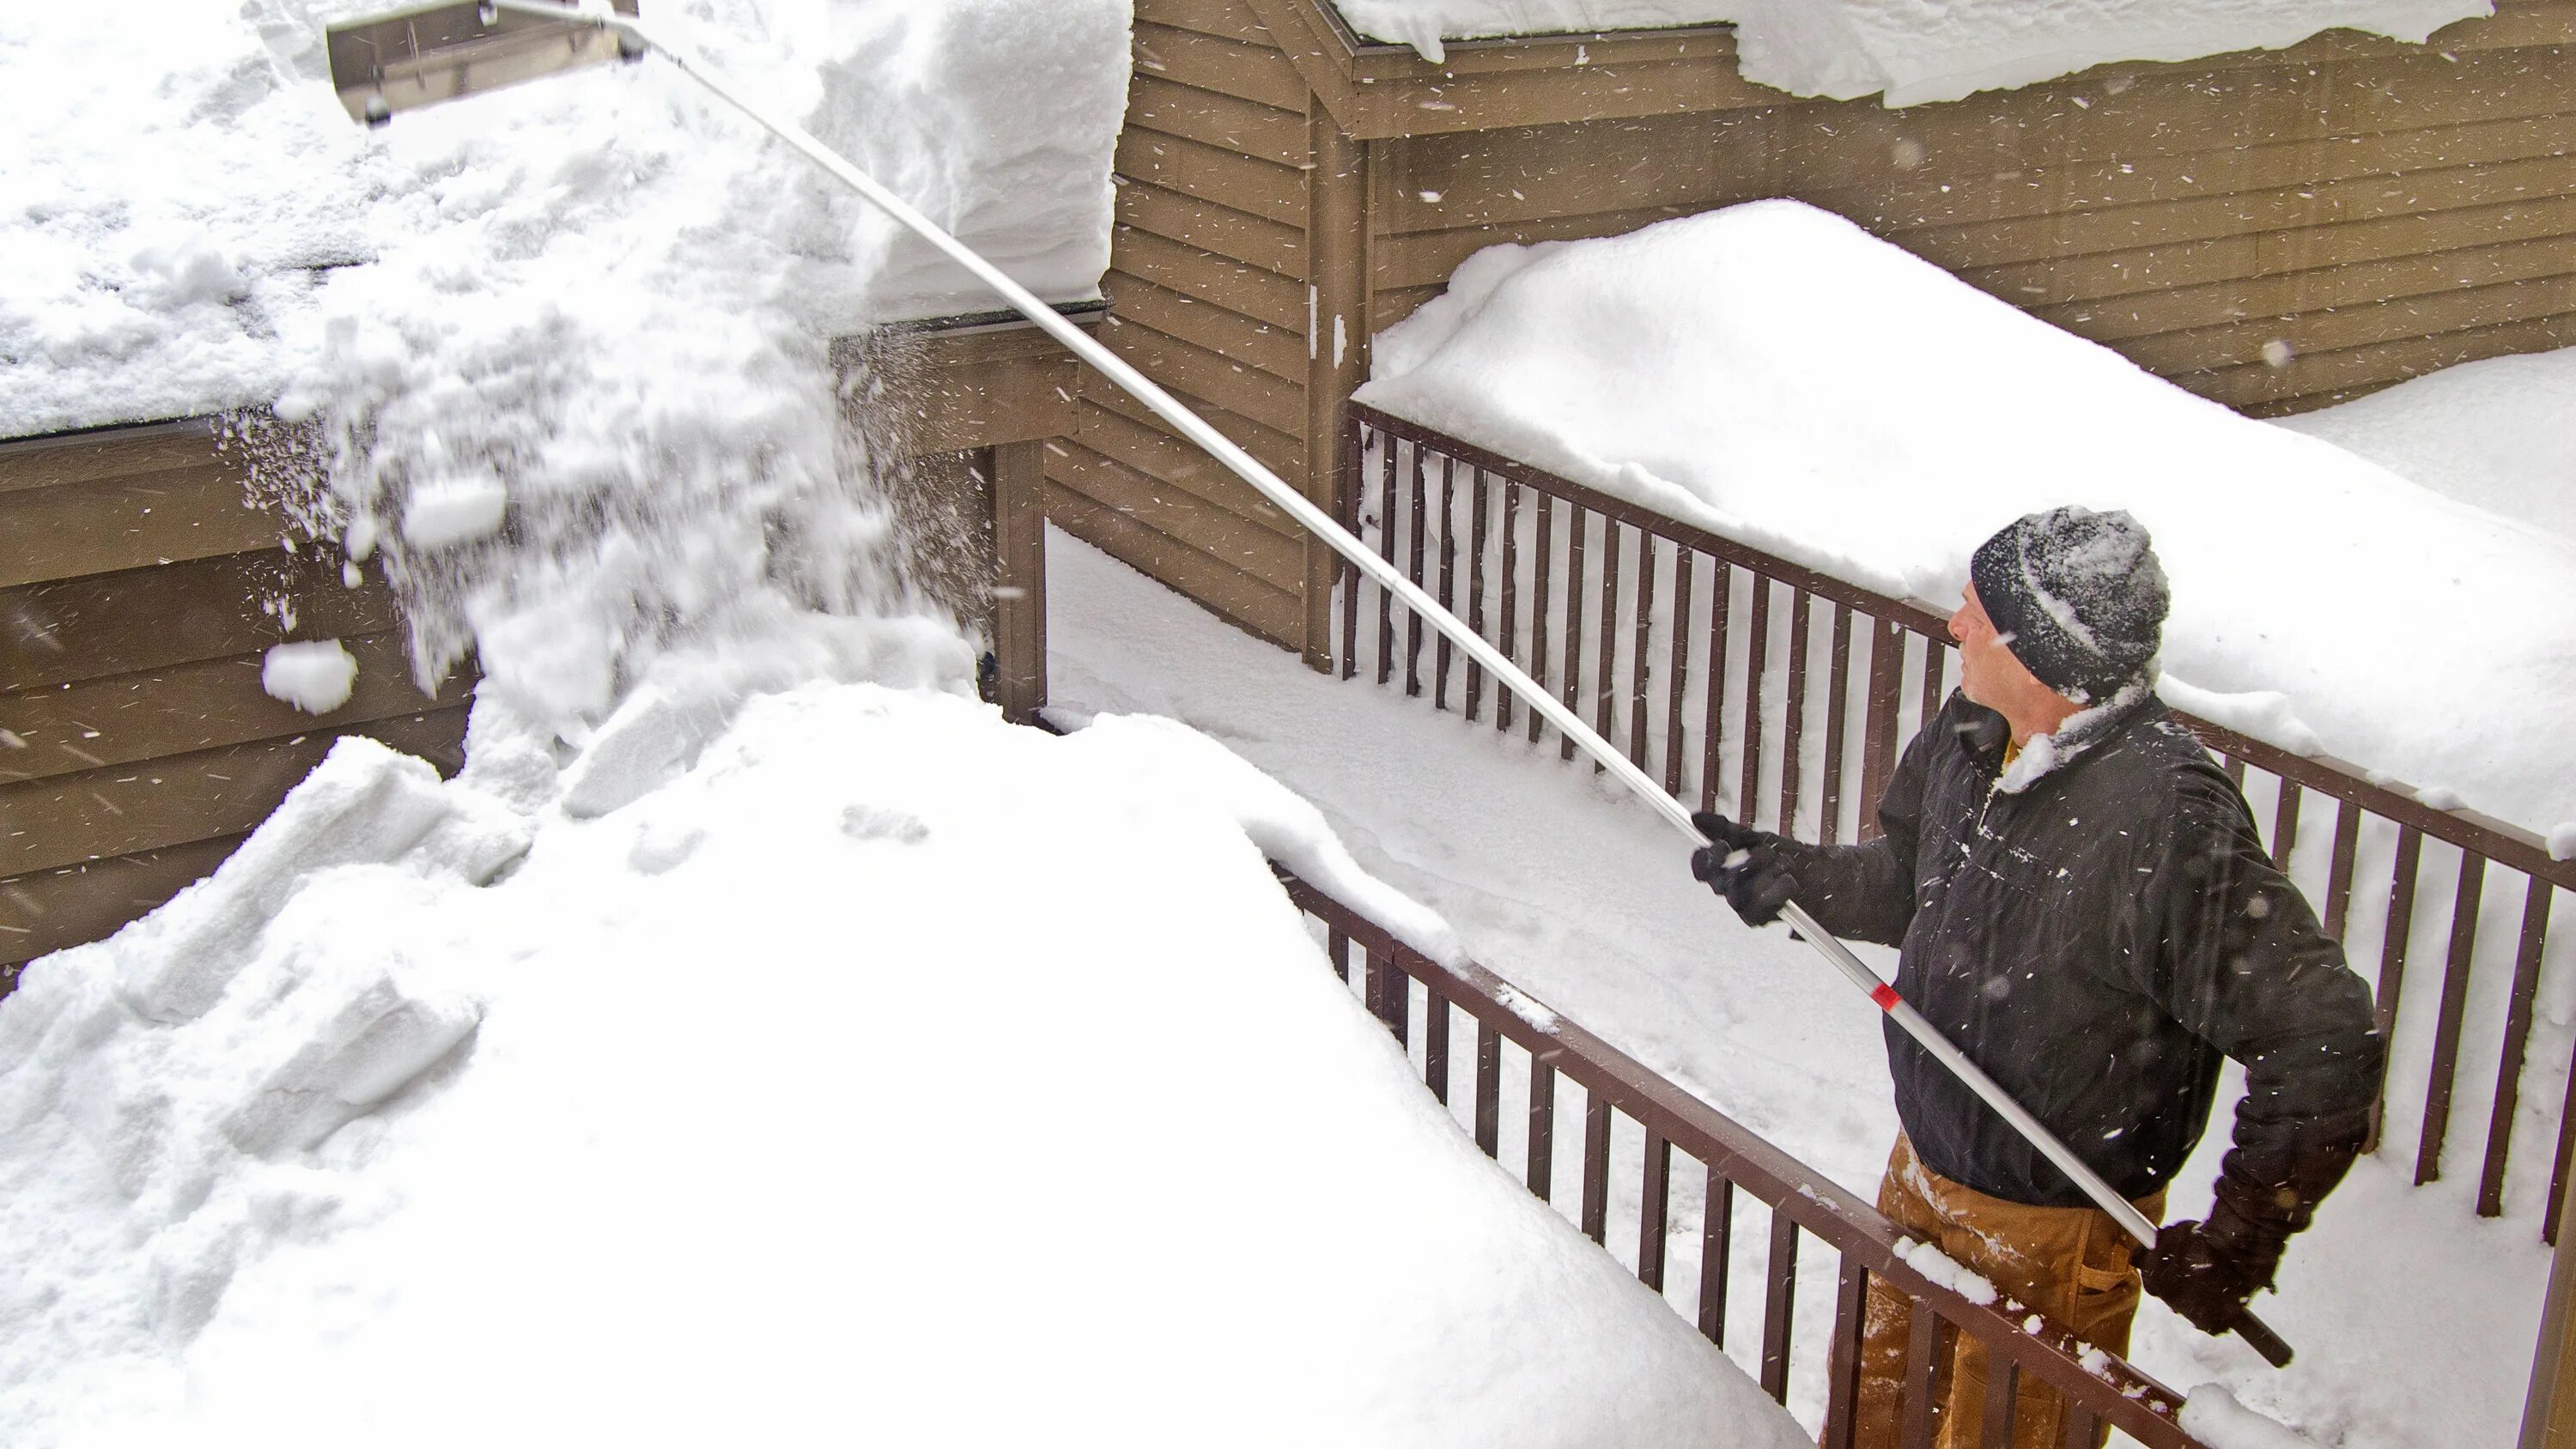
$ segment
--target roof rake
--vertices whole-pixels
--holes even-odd
[[[1329,514],[1185,405],[972,249],[803,129],[755,100],[688,50],[654,33],[640,17],[639,0],[461,0],[328,28],[328,48],[334,84],[353,117],[379,127],[398,112],[620,58],[632,61],[654,51],[956,262],[1036,325],[1136,398],[1432,626],[1688,838],[1694,847],[1706,844],[1689,811],[1572,710]],[[1793,899],[1782,912],[1793,931],[2056,1166],[2141,1244],[2152,1248],[2157,1228]],[[2275,1367],[2290,1362],[2291,1348],[2248,1311],[2232,1327]]]

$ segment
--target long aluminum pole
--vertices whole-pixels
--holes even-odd
[[[538,0],[497,0],[497,8],[534,15],[595,20],[649,47],[962,266],[1033,322],[1143,403],[1395,597],[1504,685],[1695,844],[1707,844],[1683,805],[1514,663],[1293,487],[1127,362],[1115,355],[997,267],[802,128],[768,110],[692,54],[664,40],[636,18],[592,9],[576,13]],[[1891,1019],[2025,1137],[2142,1245],[2153,1246],[2157,1228],[1801,907],[1790,901],[1783,912],[1800,935]],[[2248,1314],[2239,1326],[2247,1339],[2276,1363],[2286,1363],[2289,1350]]]

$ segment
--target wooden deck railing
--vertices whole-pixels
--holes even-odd
[[[1899,1229],[1873,1207],[1578,1025],[1559,1017],[1476,964],[1441,965],[1329,895],[1282,871],[1292,901],[1322,926],[1328,959],[1405,1049],[1429,1090],[1456,1113],[1476,1144],[1618,1257],[1722,1350],[1728,1345],[1735,1299],[1759,1300],[1753,1372],[1774,1401],[1791,1403],[1794,1368],[1803,1405],[1821,1404],[1824,1449],[1851,1445],[1862,1314],[1869,1283],[1882,1280],[1914,1303],[1899,1442],[1932,1444],[1940,1365],[1959,1333],[1983,1342],[1991,1357],[1977,1443],[2010,1445],[2022,1375],[2053,1385],[2069,1400],[2064,1444],[2089,1445],[2098,1426],[2116,1427],[2149,1449],[2194,1449],[2178,1422],[2179,1400],[2166,1388],[2118,1359],[2096,1354],[2007,1299],[1982,1306],[1908,1266]],[[1833,1256],[1830,1268],[1801,1264],[1801,1240],[1814,1240]],[[1818,1300],[1805,1282],[1821,1279],[1831,1316],[1799,1311]],[[1560,1100],[1579,1094],[1580,1133]],[[1759,1274],[1736,1274],[1739,1258]]]
[[[1342,443],[1343,515],[1353,529],[1678,794],[1777,830],[1828,843],[1875,835],[1874,809],[1903,743],[1956,679],[1943,609],[1866,590],[1383,412],[1353,404]],[[2392,1050],[2392,1082],[2422,1082],[2413,1171],[2419,1185],[2440,1175],[2463,1066],[2494,1068],[2477,1196],[2480,1215],[2501,1213],[2518,1119],[2556,1139],[2542,1231],[2554,1243],[2576,1116],[2576,1071],[2557,1113],[2525,1107],[2521,1090],[2555,891],[2576,889],[2576,861],[2553,860],[2538,836],[2487,816],[2427,805],[2410,789],[2333,758],[2305,757],[2184,714],[2270,823],[2266,842],[2367,977],[2374,961],[2379,1022]],[[1345,677],[1364,671],[1472,720],[1540,742],[1546,727],[1382,589],[1370,601],[1355,570],[1344,569],[1337,598],[1337,669]],[[2410,961],[2446,938],[2437,992],[2418,976],[2414,1005],[2401,1017]],[[2499,907],[2520,893],[2518,929],[2481,929],[2494,875]],[[2430,891],[2418,890],[2428,862],[2436,871]]]

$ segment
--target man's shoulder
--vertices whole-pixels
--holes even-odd
[[[2239,820],[2251,822],[2251,812],[2238,788],[2189,725],[2157,699],[2150,697],[2099,754],[2103,785],[2141,812],[2164,818],[2181,829],[2233,829]]]

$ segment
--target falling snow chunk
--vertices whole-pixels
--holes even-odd
[[[2560,822],[2550,830],[2547,839],[2548,850],[2553,860],[2576,859],[2576,821]]]
[[[343,706],[351,696],[358,663],[336,639],[327,641],[280,644],[269,649],[264,657],[261,676],[262,688],[271,696],[310,714],[324,714]]]
[[[501,529],[509,494],[500,480],[489,475],[467,475],[438,480],[415,488],[402,511],[401,530],[404,541],[419,550],[433,551],[491,536]]]

